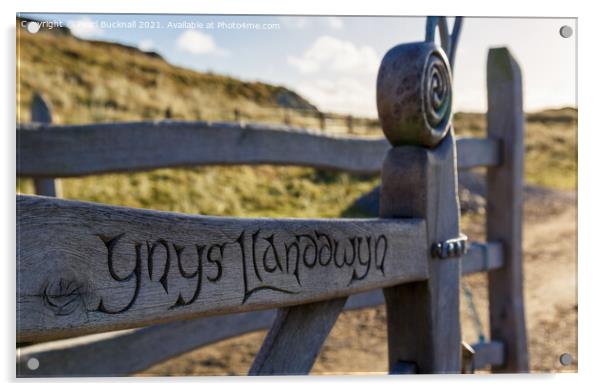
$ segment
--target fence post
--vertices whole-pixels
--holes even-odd
[[[528,357],[523,298],[522,251],[522,203],[524,156],[524,121],[522,103],[522,85],[520,68],[507,48],[489,49],[487,65],[487,84],[488,96],[487,129],[488,137],[501,140],[501,165],[487,168],[487,220],[486,225],[488,241],[501,241],[504,246],[504,267],[488,272],[489,288],[490,339],[504,342],[505,349],[505,365],[493,367],[493,372],[529,372]]]
[[[52,116],[50,108],[42,96],[37,93],[35,93],[32,100],[31,109],[31,122],[34,122],[48,124],[52,123]],[[34,190],[36,194],[45,196],[60,197],[60,186],[58,181],[53,178],[36,178],[34,181]]]
[[[353,133],[353,117],[352,115],[348,115],[346,119],[347,121],[347,125],[348,131],[350,134]]]
[[[380,199],[380,216],[384,218],[418,217],[427,220],[427,242],[424,249],[429,253],[429,280],[400,285],[384,289],[387,312],[389,366],[391,373],[406,373],[413,370],[419,373],[461,373],[461,340],[459,306],[460,256],[465,247],[465,241],[454,242],[462,245],[448,247],[449,240],[459,238],[459,205],[457,191],[456,147],[451,121],[451,72],[444,53],[432,43],[417,43],[397,46],[389,51],[382,60],[377,83],[377,100],[379,117],[384,133],[393,146],[386,156],[382,171],[382,183]],[[438,255],[430,249],[439,244],[447,251]],[[430,78],[437,78],[437,83],[431,82]]]
[[[325,122],[326,124],[325,114],[322,112],[318,112],[319,125],[321,130],[325,130]]]
[[[284,113],[283,120],[284,124],[289,125],[291,124],[291,120],[289,110],[288,108],[284,108]]]

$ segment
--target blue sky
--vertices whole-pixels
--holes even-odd
[[[375,80],[380,60],[388,49],[400,43],[424,40],[425,17],[356,17],[176,15],[74,14],[23,14],[34,19],[61,22],[70,27],[75,35],[84,38],[114,41],[157,52],[171,63],[197,70],[226,74],[246,80],[258,80],[286,86],[297,91],[323,110],[375,116]],[[526,111],[532,111],[549,107],[576,106],[576,34],[569,38],[562,38],[559,33],[560,26],[569,25],[576,31],[576,19],[514,18],[466,18],[457,52],[454,77],[455,109],[463,111],[486,111],[485,68],[488,47],[509,46],[522,68]]]

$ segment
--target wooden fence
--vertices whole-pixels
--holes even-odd
[[[346,134],[367,135],[380,133],[380,125],[377,118],[355,117],[350,114],[342,114],[331,112],[324,112],[314,108],[286,107],[275,105],[263,104],[259,106],[246,107],[242,106],[229,109],[222,107],[210,107],[204,106],[195,112],[194,119],[174,111],[171,107],[167,107],[160,117],[151,119],[168,119],[172,120],[191,119],[213,122],[222,121],[231,121],[243,123],[250,123],[257,122],[279,124],[319,130],[335,134]]]
[[[494,372],[528,372],[528,360],[522,292],[522,223],[523,119],[520,69],[506,48],[490,49],[487,68],[488,100],[488,138],[456,138],[451,127],[451,78],[445,52],[431,42],[396,46],[384,57],[379,74],[378,95],[379,117],[388,140],[333,136],[298,128],[253,124],[168,121],[67,126],[52,125],[50,111],[40,97],[33,99],[31,123],[17,126],[17,176],[34,177],[37,196],[17,195],[17,342],[33,344],[17,349],[17,374],[21,377],[56,376],[117,376],[130,374],[177,355],[226,338],[269,327],[268,334],[250,370],[250,374],[308,374],[323,343],[341,311],[386,303],[390,373],[458,373],[491,366]],[[218,164],[258,164],[299,165],[361,173],[382,173],[379,219],[250,219],[197,216],[61,200],[56,178],[167,167],[210,165]],[[487,243],[467,243],[460,230],[456,171],[476,167],[487,168]],[[462,351],[459,309],[461,275],[486,271],[489,282],[490,341],[475,344]],[[34,371],[26,364],[34,357],[41,364]],[[397,83],[404,83],[401,95]]]

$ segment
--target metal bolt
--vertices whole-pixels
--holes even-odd
[[[39,23],[34,21],[31,21],[27,23],[27,29],[29,33],[34,34],[38,32],[40,28],[41,27]]]
[[[571,37],[573,33],[573,29],[569,26],[567,25],[565,25],[560,28],[559,32],[562,38],[567,38]]]
[[[36,358],[30,358],[27,362],[27,366],[30,370],[34,371],[38,369],[40,364],[38,359]]]
[[[453,257],[458,257],[463,255],[466,253],[467,245],[467,237],[461,233],[460,236],[456,238],[449,239],[445,241],[436,243],[432,245],[431,252],[432,256],[442,259]]]
[[[450,242],[449,244],[448,251],[448,256],[455,257],[459,255],[459,250],[458,243],[454,242]]]
[[[561,364],[561,365],[566,366],[571,365],[573,361],[573,360],[572,356],[568,353],[564,353],[560,355],[559,360]]]

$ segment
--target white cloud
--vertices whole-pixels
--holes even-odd
[[[305,74],[310,73],[317,71],[320,67],[320,63],[318,61],[307,59],[292,56],[288,56],[287,59],[288,64],[292,66],[300,72]]]
[[[149,39],[146,39],[139,42],[138,47],[141,50],[146,52],[151,51],[154,49],[155,45],[154,41]]]
[[[287,56],[287,62],[300,72],[306,74],[316,72],[320,70],[329,70],[338,72],[357,73],[373,73],[377,71],[379,64],[379,59],[374,49],[369,46],[356,46],[353,42],[341,40],[331,36],[325,35],[318,38],[300,57],[292,56]]]
[[[88,17],[81,17],[74,20],[69,20],[67,23],[67,27],[71,30],[72,34],[80,38],[86,39],[91,38],[96,36],[100,36],[104,35],[104,30],[99,27],[97,22]]]
[[[341,18],[337,17],[328,17],[327,20],[327,22],[330,28],[334,30],[339,30],[343,28],[343,21]]]
[[[295,90],[312,102],[317,103],[321,110],[344,113],[350,113],[357,116],[376,116],[376,95],[374,85],[374,80],[370,78],[357,79],[348,77],[343,77],[336,79],[309,79],[302,82],[295,86]]]
[[[192,30],[187,30],[178,37],[176,41],[176,45],[179,50],[192,54],[199,55],[207,54],[216,55],[229,55],[228,51],[217,46],[212,36],[204,33]]]

